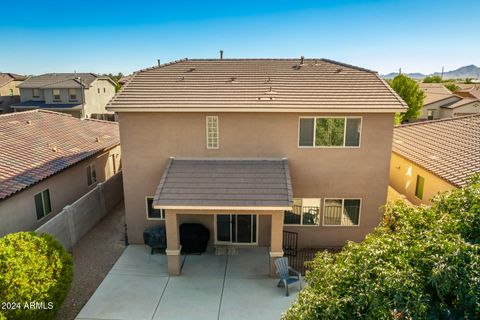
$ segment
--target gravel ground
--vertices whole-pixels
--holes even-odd
[[[124,205],[123,203],[105,217],[74,246],[72,252],[74,264],[74,277],[70,291],[67,296],[57,315],[57,320],[73,320],[95,291],[116,261],[125,249],[124,240],[124,225],[125,221],[124,212]]]

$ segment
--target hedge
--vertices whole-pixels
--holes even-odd
[[[310,264],[311,270],[306,276],[308,285],[298,296],[295,302],[283,315],[284,319],[480,319],[480,180],[477,175],[467,187],[445,193],[435,198],[431,207],[414,207],[398,202],[388,207],[386,211],[384,222],[361,243],[348,243],[340,253],[333,254],[326,252],[319,253]]]
[[[0,318],[13,319],[54,319],[55,315],[69,291],[73,275],[73,263],[70,255],[56,239],[47,234],[38,235],[33,232],[18,232],[0,238],[0,300],[3,304],[0,314]]]

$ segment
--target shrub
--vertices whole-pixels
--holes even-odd
[[[53,319],[69,290],[73,275],[73,265],[71,256],[56,239],[47,234],[38,235],[33,232],[18,232],[0,238],[0,301],[7,303],[14,303],[17,308],[0,310],[0,319],[2,319],[1,311],[7,319]],[[30,305],[37,302],[36,306]]]
[[[326,252],[319,253],[310,264],[311,270],[306,277],[309,284],[298,296],[294,303],[283,316],[284,319],[480,319],[480,247],[479,243],[480,221],[480,185],[478,177],[472,180],[471,184],[463,189],[452,191],[435,197],[433,207],[411,207],[399,202],[387,208],[384,222],[361,243],[348,243],[340,253],[334,254]]]

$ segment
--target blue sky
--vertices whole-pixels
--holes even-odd
[[[328,58],[372,69],[384,73],[401,69],[405,72],[417,71],[427,73],[441,70],[442,65],[447,71],[468,64],[480,65],[480,36],[478,32],[480,5],[479,0],[450,1],[371,0],[343,1],[257,1],[170,1],[60,1],[39,1],[23,0],[9,2],[8,14],[2,14],[0,21],[0,36],[3,41],[0,52],[0,71],[33,74],[48,72],[68,72],[127,73],[156,64],[156,58],[165,62],[185,57],[194,58],[217,58],[219,49],[224,49],[226,58],[260,57],[304,57]]]

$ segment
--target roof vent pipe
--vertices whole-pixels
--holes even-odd
[[[161,64],[160,59],[157,59],[157,64],[159,68]]]
[[[223,50],[220,50],[220,59],[223,59]]]
[[[303,65],[304,63],[304,56],[301,56],[300,60],[300,64]]]

